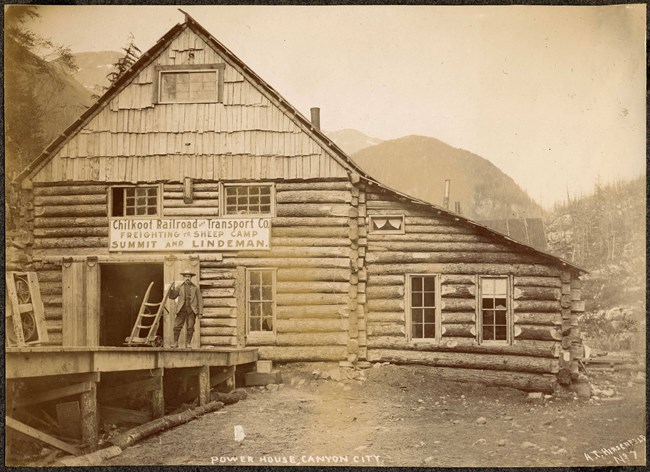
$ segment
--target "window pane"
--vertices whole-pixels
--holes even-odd
[[[250,300],[260,300],[261,298],[260,290],[260,286],[256,285],[251,285],[250,290]]]
[[[251,318],[258,317],[262,316],[261,315],[261,306],[259,303],[255,303],[251,302],[249,305],[250,309],[250,314]]]
[[[495,323],[498,324],[502,325],[506,325],[506,311],[504,310],[497,310],[495,313]]]
[[[423,319],[423,310],[421,309],[413,309],[412,312],[412,322],[415,323],[422,323]]]
[[[263,320],[262,327],[262,331],[273,331],[273,321],[272,317],[264,317]]]
[[[415,291],[422,291],[423,288],[423,284],[422,277],[413,277],[412,280],[412,290]]]
[[[435,325],[430,323],[428,323],[424,325],[424,337],[427,338],[434,338],[435,336]]]
[[[486,324],[494,324],[494,314],[492,310],[484,310],[483,313],[483,323]]]
[[[255,317],[250,317],[250,331],[260,331],[261,329],[261,322],[260,318]]]
[[[273,291],[272,290],[272,286],[268,285],[270,286],[263,286],[262,289],[262,299],[265,300],[271,300],[273,299],[272,295]]]
[[[424,306],[429,307],[434,307],[435,305],[435,294],[431,292],[425,292],[424,295]]]
[[[495,339],[498,340],[505,340],[507,339],[506,332],[506,327],[504,326],[497,326],[495,329]]]
[[[494,293],[494,279],[484,278],[480,280],[482,285],[481,289],[484,295],[489,295]]]
[[[491,298],[484,298],[483,300],[482,307],[485,309],[489,309],[494,308],[494,300]]]
[[[498,279],[494,279],[495,286],[494,291],[494,293],[500,295],[504,295],[506,294],[507,286],[507,279],[505,278],[496,278]]]
[[[493,327],[489,326],[483,326],[483,339],[486,340],[493,340],[494,338],[494,336]]]
[[[494,300],[496,309],[505,310],[506,308],[506,302],[505,298],[498,298]]]
[[[413,324],[412,327],[412,337],[415,338],[422,338],[423,332],[423,325],[421,324]]]
[[[427,291],[435,291],[435,277],[426,277],[424,281],[424,290]]]
[[[431,308],[429,308],[424,310],[424,321],[427,323],[434,323],[435,319],[435,309]]]
[[[413,293],[412,294],[412,301],[411,303],[413,307],[422,307],[423,297],[422,293],[419,293],[415,292]]]

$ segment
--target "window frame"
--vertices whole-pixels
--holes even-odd
[[[266,218],[272,218],[276,216],[276,192],[274,183],[270,182],[222,182],[220,185],[220,198],[219,207],[220,216],[224,218],[249,218],[253,217]],[[251,186],[270,187],[270,209],[269,213],[262,213],[230,214],[226,213],[226,201],[227,199],[226,188],[231,187],[253,187]]]
[[[158,65],[154,66],[153,103],[162,105],[177,104],[208,103],[223,103],[224,87],[224,79],[225,63],[215,63],[213,64],[197,64],[175,65]],[[167,73],[181,73],[183,72],[193,73],[208,72],[216,72],[217,79],[216,94],[216,99],[212,100],[195,100],[173,101],[163,101],[161,98],[161,92],[162,74]]]
[[[441,278],[439,273],[409,273],[405,275],[405,309],[406,307],[405,320],[406,324],[405,329],[406,340],[410,343],[440,343],[442,338],[441,293]],[[431,338],[413,338],[412,333],[412,281],[413,277],[434,277],[435,289],[434,302],[435,300],[434,316],[435,336]]]
[[[107,198],[108,206],[107,211],[109,219],[158,219],[162,218],[162,209],[163,211],[162,199],[163,193],[162,184],[118,184],[108,186],[107,191]],[[132,215],[114,216],[113,213],[113,191],[118,188],[156,188],[157,192],[156,215]]]
[[[277,334],[277,268],[259,267],[247,267],[245,270],[245,334],[248,342],[273,341]],[[255,271],[268,272],[272,273],[273,319],[273,331],[251,331],[250,326],[250,280],[251,272]]]
[[[368,215],[368,233],[381,235],[382,234],[405,234],[405,218],[404,214],[393,214],[389,215]],[[398,230],[389,230],[373,229],[373,219],[377,218],[384,218],[388,219],[393,218],[401,218],[402,222],[401,228]]]
[[[476,322],[477,330],[477,340],[478,344],[488,344],[513,345],[513,312],[513,279],[511,275],[507,274],[500,274],[498,275],[479,275],[477,278],[477,304]],[[483,286],[482,281],[485,279],[506,279],[506,340],[483,340]]]

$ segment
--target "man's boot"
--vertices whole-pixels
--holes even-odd
[[[176,332],[175,330],[174,333],[174,339],[173,343],[171,347],[174,348],[178,348],[178,342],[180,335],[180,331]]]
[[[186,336],[186,348],[191,349],[192,347],[191,343],[193,336],[193,331],[188,330]]]

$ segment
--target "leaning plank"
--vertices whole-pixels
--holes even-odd
[[[21,433],[64,451],[77,456],[81,454],[81,450],[38,430],[16,420],[10,416],[6,416],[5,420],[6,422],[6,426]]]
[[[521,373],[502,371],[494,371],[479,369],[451,368],[446,367],[431,367],[429,373],[434,377],[438,379],[476,383],[498,386],[503,386],[515,388],[526,391],[534,391],[548,393],[553,393],[556,382],[556,376],[552,375]],[[418,359],[403,358],[395,352],[387,351],[368,350],[368,359],[372,361],[383,361],[392,362],[398,364],[426,364]]]
[[[201,415],[222,409],[224,404],[220,402],[212,402],[199,407],[176,414],[165,416],[134,428],[112,439],[110,443],[123,449],[133,444],[139,440],[147,437],[151,435],[185,423]]]
[[[50,390],[29,396],[16,402],[16,407],[19,408],[24,407],[57,399],[71,396],[86,392],[91,390],[91,382],[82,382],[77,384]]]

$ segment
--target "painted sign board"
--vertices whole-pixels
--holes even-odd
[[[115,252],[170,251],[226,251],[249,250],[270,250],[271,218],[212,218],[202,217],[183,219],[137,218],[129,219],[112,219],[109,224],[109,251]]]

